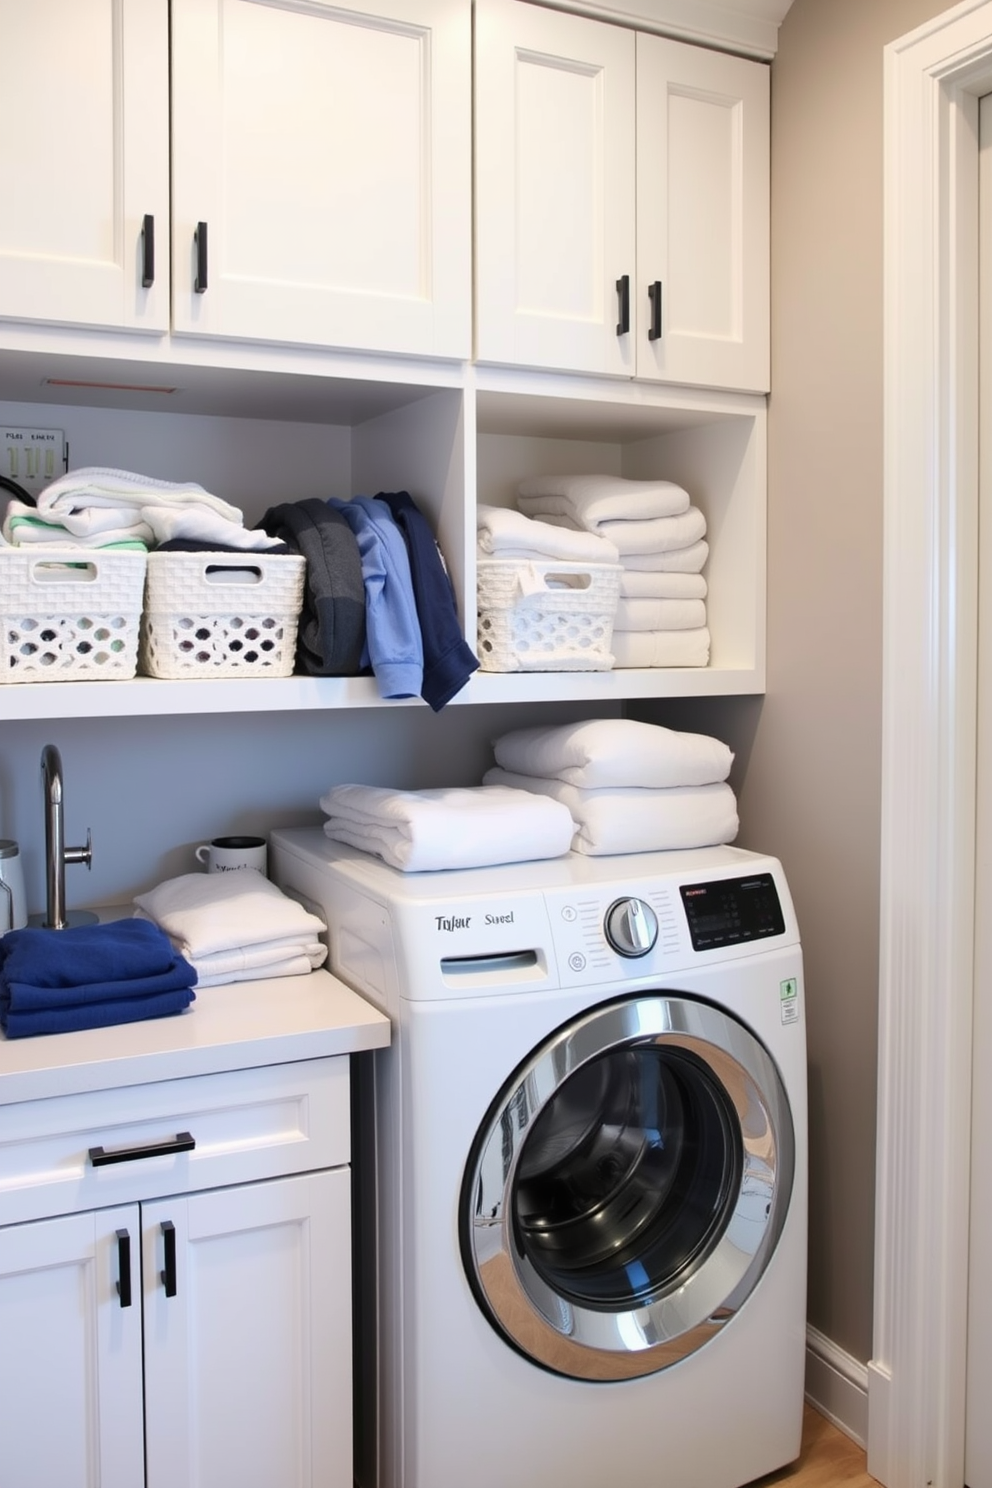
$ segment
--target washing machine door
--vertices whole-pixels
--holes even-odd
[[[734,1316],[758,1282],[774,1251],[787,1214],[794,1172],[794,1134],[788,1102],[776,1065],[760,1041],[729,1012],[681,993],[649,993],[604,1004],[558,1030],[521,1065],[494,1101],[473,1145],[461,1193],[460,1234],[464,1266],[480,1307],[507,1342],[536,1363],[559,1374],[589,1380],[625,1379],[661,1370],[702,1346]]]

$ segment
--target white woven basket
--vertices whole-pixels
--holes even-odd
[[[121,680],[135,676],[146,554],[139,551],[109,551],[40,545],[36,547],[0,547],[0,605],[2,609],[2,639],[0,645],[0,683],[98,679]]]
[[[614,665],[610,647],[622,571],[622,566],[494,559],[478,560],[478,652],[481,670],[498,672],[608,670]]]
[[[305,578],[306,559],[297,554],[153,552],[149,553],[140,652],[141,670],[149,676],[169,679],[239,677],[286,677],[293,672],[297,631]]]

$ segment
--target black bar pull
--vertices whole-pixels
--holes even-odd
[[[198,294],[204,293],[208,286],[208,246],[207,223],[199,220],[194,235],[194,242],[196,250],[196,274],[194,282],[194,291]]]
[[[629,295],[630,283],[630,276],[625,274],[616,281],[616,289],[618,297],[618,321],[615,333],[619,336],[629,333],[630,327],[630,299]]]
[[[142,273],[141,284],[143,288],[149,288],[154,284],[155,270],[154,237],[154,216],[146,213],[143,218],[142,233]]]
[[[88,1154],[93,1168],[129,1161],[146,1159],[162,1155],[171,1155],[195,1149],[195,1140],[189,1132],[179,1132],[173,1137],[144,1145],[114,1149],[107,1151],[101,1146],[91,1147]]]
[[[118,1245],[118,1256],[119,1278],[116,1285],[120,1300],[120,1308],[126,1308],[132,1306],[131,1275],[130,1244],[129,1232],[125,1229],[119,1229],[115,1232]]]
[[[648,293],[651,306],[651,315],[648,333],[648,339],[653,341],[662,337],[662,281],[655,281],[648,286]]]
[[[164,1287],[166,1297],[175,1297],[177,1288],[176,1267],[176,1239],[174,1223],[168,1220],[161,1223],[161,1228],[164,1244],[164,1268],[160,1274]]]

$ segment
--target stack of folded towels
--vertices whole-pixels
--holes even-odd
[[[11,931],[0,937],[0,1024],[9,1038],[80,1030],[160,1017],[185,1010],[194,999],[195,970],[156,926],[132,919],[53,930],[32,927]]]
[[[618,552],[623,571],[612,645],[616,667],[706,666],[709,661],[710,642],[705,603],[707,587],[701,572],[708,555],[705,518],[682,487],[667,481],[648,481],[601,475],[533,477],[522,482],[517,490],[520,512],[537,520],[608,539]]]
[[[547,797],[565,806],[577,825],[572,850],[592,856],[712,846],[733,841],[739,826],[735,794],[727,782],[734,755],[724,743],[710,736],[670,730],[660,726],[620,719],[516,730],[494,741],[496,766],[485,773],[484,783],[515,788]]]
[[[154,922],[175,950],[195,968],[198,986],[310,973],[326,960],[327,948],[318,937],[327,929],[323,921],[284,893],[255,868],[219,874],[191,873],[168,880],[134,898],[136,919]]]
[[[530,791],[496,786],[406,791],[344,783],[330,788],[319,800],[327,816],[323,830],[328,837],[374,855],[400,871],[411,872],[478,867],[556,857],[567,853],[576,827],[566,806],[550,799],[537,803]]]
[[[263,531],[245,529],[241,511],[195,483],[171,483],[128,471],[98,467],[82,467],[57,479],[39,494],[35,507],[16,499],[9,502],[3,524],[3,537],[13,546],[59,545],[89,549],[147,550],[178,539],[226,549],[259,551],[282,545]]]

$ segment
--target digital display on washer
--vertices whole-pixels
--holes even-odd
[[[786,927],[772,874],[762,873],[746,877],[680,886],[680,890],[694,951],[702,951],[783,934]]]

